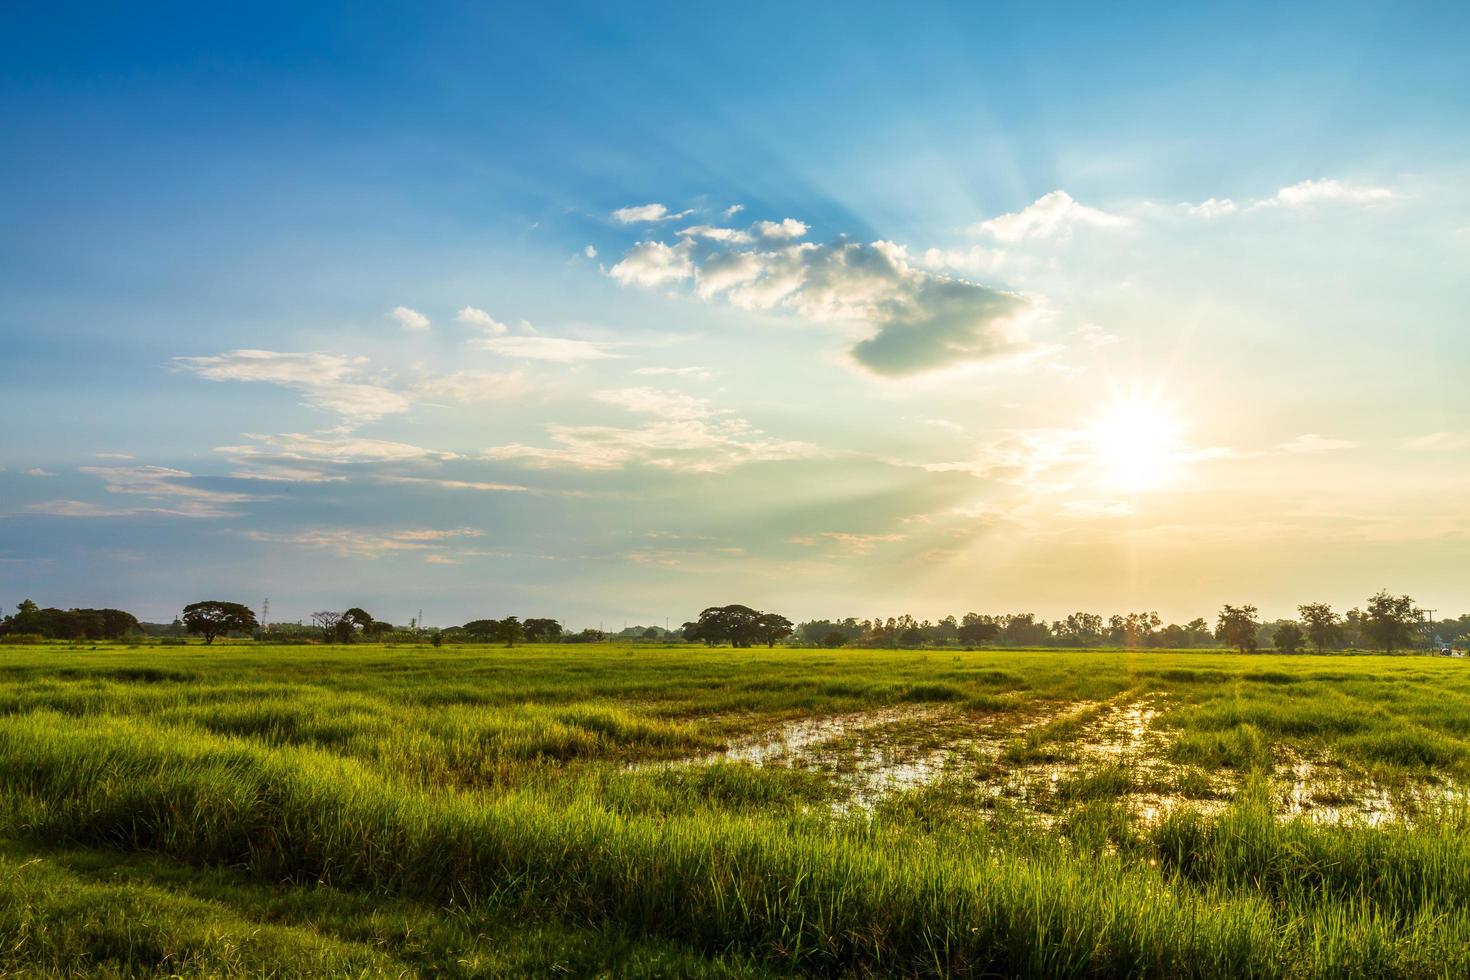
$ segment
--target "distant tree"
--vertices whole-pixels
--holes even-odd
[[[651,626],[646,628],[642,631],[641,638],[649,640],[658,640],[663,632],[657,627]]]
[[[343,613],[325,610],[312,613],[311,617],[315,625],[322,631],[323,637],[328,643],[335,642],[341,638],[338,628],[343,618]]]
[[[1056,621],[1053,625],[1052,631],[1054,638],[1064,645],[1082,647],[1091,646],[1101,642],[1104,637],[1104,626],[1102,616],[1078,611],[1069,615],[1063,620]]]
[[[1233,606],[1227,604],[1222,609],[1217,619],[1216,638],[1228,645],[1237,647],[1242,654],[1256,649],[1256,635],[1259,624],[1256,620],[1257,608],[1251,605]]]
[[[958,640],[968,646],[982,645],[994,642],[1001,632],[1001,626],[991,616],[966,613],[957,631]]]
[[[822,646],[828,648],[837,648],[843,646],[847,641],[848,637],[843,631],[833,629],[824,635],[820,641]]]
[[[1320,653],[1340,640],[1342,633],[1341,616],[1333,611],[1327,603],[1310,603],[1298,606],[1298,610],[1304,629],[1305,636]]]
[[[360,630],[366,638],[370,638],[373,632],[375,621],[371,615],[359,607],[354,607],[345,611],[335,625],[335,632],[337,637],[342,643],[352,643]]]
[[[498,622],[495,639],[505,643],[507,647],[513,647],[516,642],[524,639],[524,628],[516,616],[510,616]]]
[[[526,642],[554,642],[562,636],[563,628],[559,622],[553,619],[545,618],[528,618],[522,624]]]
[[[1363,629],[1369,640],[1386,653],[1393,653],[1395,649],[1412,646],[1414,633],[1423,613],[1415,607],[1413,599],[1407,595],[1392,596],[1383,589],[1369,599],[1363,619]]]
[[[467,638],[481,642],[488,642],[496,639],[499,632],[499,621],[494,619],[479,619],[465,623],[462,629]]]
[[[211,644],[216,637],[231,632],[248,632],[257,626],[256,618],[250,607],[239,603],[211,600],[193,603],[184,607],[182,620],[187,632],[202,635],[207,645]]]
[[[755,638],[767,644],[768,648],[774,647],[775,643],[792,635],[794,631],[793,625],[789,619],[778,614],[770,613],[761,613],[756,619],[752,627]]]
[[[1284,621],[1277,624],[1273,639],[1275,648],[1282,653],[1293,654],[1301,652],[1304,644],[1305,635],[1303,629],[1296,622]]]
[[[736,604],[720,607],[709,607],[702,611],[695,625],[694,635],[690,637],[711,646],[726,641],[735,647],[750,647],[756,638],[755,624],[762,614],[746,606]]]

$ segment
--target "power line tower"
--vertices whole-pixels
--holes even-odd
[[[269,614],[270,602],[267,596],[262,602],[260,621],[260,627],[263,632],[268,632],[269,626]]]

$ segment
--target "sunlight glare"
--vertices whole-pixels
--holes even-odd
[[[1114,489],[1132,491],[1158,490],[1167,485],[1174,471],[1178,455],[1180,427],[1168,410],[1155,402],[1141,399],[1131,399],[1112,404],[1087,430],[1090,446],[1097,468],[1105,482]]]

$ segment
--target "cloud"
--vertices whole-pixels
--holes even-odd
[[[407,485],[426,485],[438,487],[442,489],[469,490],[491,492],[530,492],[530,488],[522,485],[487,481],[474,481],[391,475],[377,477],[377,482],[384,484]]]
[[[488,313],[481,309],[466,305],[457,312],[455,319],[459,322],[480,328],[492,334],[504,334],[508,332],[508,327],[496,320]]]
[[[1238,211],[1238,206],[1230,198],[1218,199],[1212,197],[1196,205],[1185,205],[1187,211],[1190,215],[1208,220]]]
[[[39,467],[33,467],[23,471],[24,475],[35,477],[53,477],[57,474]]]
[[[94,457],[98,459],[119,460],[130,460],[134,458],[132,455],[124,453],[107,452],[94,453]]]
[[[424,400],[447,402],[458,404],[477,404],[510,398],[523,394],[527,387],[523,371],[496,372],[467,370],[426,378],[413,386],[412,391],[415,396]]]
[[[688,377],[702,381],[708,381],[713,379],[716,373],[702,366],[667,367],[649,366],[635,369],[632,374],[648,376],[667,376]]]
[[[972,229],[1000,241],[1010,243],[1031,239],[1067,239],[1078,224],[1105,229],[1121,228],[1131,223],[1129,218],[1104,212],[1078,203],[1064,190],[1056,190],[1043,196],[1021,211],[1002,215],[980,223]]]
[[[671,419],[691,419],[706,418],[718,414],[705,399],[674,392],[669,392],[647,387],[634,387],[599,391],[592,394],[595,399],[636,413],[649,414]]]
[[[1251,208],[1277,207],[1300,208],[1320,203],[1329,202],[1369,205],[1385,203],[1400,197],[1398,193],[1386,188],[1361,185],[1333,179],[1307,180],[1279,189],[1272,197],[1254,202]]]
[[[729,206],[722,212],[724,217],[729,218],[734,216],[744,210],[745,208],[743,204],[736,203]]]
[[[613,470],[636,464],[698,472],[722,472],[748,462],[810,458],[821,454],[811,444],[771,439],[744,419],[723,417],[728,413],[712,410],[704,400],[646,388],[599,391],[593,397],[638,413],[656,416],[656,420],[634,427],[549,424],[547,431],[553,445],[542,448],[518,443],[486,449],[486,459],[513,460],[535,468],[562,467],[589,470]]]
[[[372,462],[397,462],[426,459],[453,460],[457,454],[432,450],[404,443],[342,435],[318,435],[291,433],[271,435],[247,433],[244,437],[254,440],[258,445],[220,446],[214,451],[238,461],[251,461],[259,459],[343,463]]]
[[[780,222],[766,221],[758,221],[752,227],[753,232],[763,238],[773,240],[788,240],[800,238],[807,234],[809,226],[803,222],[792,218],[786,218]]]
[[[753,237],[750,232],[733,228],[704,225],[699,225],[686,228],[677,233],[681,236],[691,238],[702,238],[714,241],[735,244],[747,244],[753,241]]]
[[[646,288],[656,288],[677,283],[690,278],[694,275],[694,266],[687,249],[683,243],[674,247],[655,240],[636,243],[608,273],[623,286],[631,285]]]
[[[854,555],[869,554],[878,544],[895,542],[903,540],[905,535],[897,533],[884,534],[843,532],[822,532],[817,536],[833,542],[849,553]]]
[[[596,259],[598,252],[594,245],[587,244],[582,251],[582,254],[589,259]]]
[[[1405,443],[1405,448],[1421,451],[1452,451],[1470,449],[1470,431],[1441,431],[1408,439]]]
[[[446,552],[453,552],[449,545],[458,539],[481,537],[483,532],[474,528],[383,530],[372,528],[308,528],[289,532],[246,531],[245,536],[253,541],[290,544],[301,547],[332,550],[341,557],[371,560],[402,553],[423,553],[427,560],[436,555],[453,560]]]
[[[564,338],[512,336],[483,338],[470,341],[473,345],[505,357],[520,359],[570,363],[600,360],[624,356],[610,351],[605,343]]]
[[[1358,444],[1347,440],[1324,437],[1314,433],[1307,433],[1298,436],[1287,442],[1280,444],[1277,448],[1285,452],[1295,454],[1316,454],[1353,448]]]
[[[33,505],[32,510],[57,516],[80,517],[109,517],[148,513],[197,518],[236,516],[238,512],[225,506],[261,499],[251,494],[211,489],[192,482],[197,479],[190,472],[165,467],[145,465],[128,467],[80,467],[79,472],[101,478],[108,493],[140,496],[157,502],[163,506],[109,508],[77,501],[55,501]]]
[[[430,319],[418,311],[404,306],[397,306],[390,315],[406,330],[413,331],[426,331],[430,329]]]
[[[910,265],[905,248],[883,240],[870,245],[847,242],[825,245],[799,243],[762,251],[716,250],[696,268],[687,252],[654,242],[639,242],[611,272],[625,284],[669,283],[694,276],[696,294],[707,299],[720,298],[739,308],[762,310],[784,308],[814,322],[865,325],[872,335],[850,349],[855,360],[873,373],[898,377],[950,366],[956,363],[986,361],[1028,352],[1033,349],[1022,334],[1020,318],[1030,304],[1018,295],[925,271]]]
[[[1089,520],[1114,519],[1131,516],[1136,512],[1134,506],[1126,501],[1116,500],[1076,500],[1065,503],[1062,508],[1063,515],[1070,517]]]
[[[176,357],[172,359],[179,368],[213,381],[264,382],[302,391],[311,407],[333,412],[353,422],[365,422],[405,411],[412,405],[408,397],[385,387],[359,380],[368,359],[316,352],[279,352],[264,350],[240,349],[218,355],[197,357]]]
[[[659,203],[650,204],[620,208],[612,212],[613,219],[624,224],[659,222],[673,220],[688,215],[688,211],[673,213],[664,205]]]

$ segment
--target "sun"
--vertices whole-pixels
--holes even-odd
[[[1110,488],[1122,491],[1144,491],[1162,489],[1171,482],[1179,456],[1180,426],[1168,408],[1150,400],[1135,398],[1113,403],[1087,428],[1087,440],[1100,476]]]

